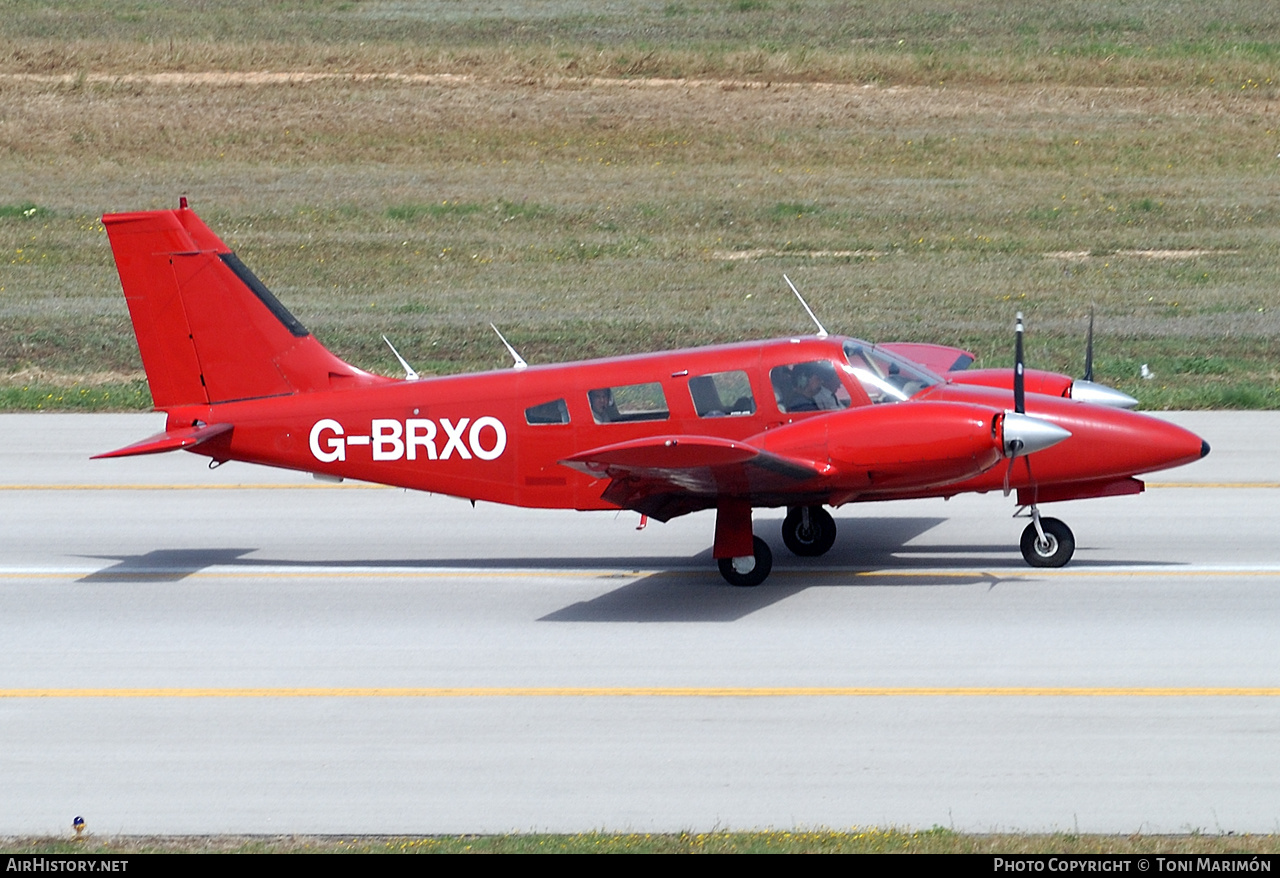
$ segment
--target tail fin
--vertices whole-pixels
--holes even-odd
[[[164,410],[187,404],[209,404],[392,381],[352,367],[327,351],[189,208],[181,209],[105,215],[104,219],[156,409]]]

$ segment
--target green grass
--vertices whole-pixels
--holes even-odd
[[[143,410],[151,408],[151,398],[144,380],[120,382],[83,387],[73,382],[69,384],[33,383],[22,385],[0,385],[0,411],[102,411]]]
[[[42,217],[46,212],[31,201],[17,204],[0,204],[0,220],[32,220]]]
[[[425,219],[441,219],[449,217],[462,217],[484,209],[480,204],[443,201],[439,203],[394,205],[386,210],[386,216],[391,219],[410,222]]]

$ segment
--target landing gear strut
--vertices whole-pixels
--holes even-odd
[[[1023,531],[1020,542],[1020,546],[1023,557],[1031,567],[1054,568],[1065,566],[1073,556],[1075,548],[1074,536],[1070,528],[1063,522],[1054,518],[1041,518],[1037,507],[1033,505],[1031,509],[1032,523]]]
[[[785,544],[792,553],[799,556],[813,557],[823,555],[833,546],[837,531],[835,522],[831,515],[821,506],[791,507],[782,524],[782,537]]]
[[[750,502],[745,498],[722,498],[717,506],[715,541],[713,547],[713,556],[717,561],[720,572],[724,579],[734,586],[747,587],[759,585],[767,578],[772,566],[772,553],[768,545],[761,539],[753,535]]]

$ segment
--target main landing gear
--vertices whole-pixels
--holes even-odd
[[[723,579],[735,586],[746,587],[760,585],[768,576],[772,567],[772,553],[766,542],[752,534],[749,505],[745,501],[727,500],[719,504],[716,525],[716,540],[713,552]],[[833,517],[821,506],[791,507],[782,525],[782,538],[788,549],[797,555],[812,557],[824,554],[833,546],[836,536],[836,527]]]
[[[834,544],[836,537],[836,525],[831,515],[821,506],[791,507],[782,524],[782,538],[788,549],[797,556],[814,557],[825,554]]]
[[[718,567],[723,578],[732,585],[740,587],[751,587],[761,584],[768,576],[772,566],[772,553],[768,545],[758,537],[752,537],[753,555],[718,559]]]
[[[1020,547],[1023,557],[1030,566],[1045,568],[1055,568],[1065,566],[1073,556],[1075,548],[1074,536],[1070,528],[1063,522],[1054,518],[1042,518],[1037,507],[1033,505],[1030,509],[1032,521],[1023,531],[1020,542]]]
[[[750,502],[743,498],[723,498],[718,505],[713,553],[723,578],[733,586],[748,587],[759,585],[768,577],[772,567],[772,553],[768,545],[761,539],[753,535]]]

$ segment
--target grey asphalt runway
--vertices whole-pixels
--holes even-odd
[[[184,452],[105,462],[86,459],[162,429],[159,415],[0,415],[0,834],[65,833],[78,813],[95,833],[418,833],[882,826],[1128,832],[1280,832],[1280,507],[1280,416],[1269,412],[1170,415],[1212,443],[1210,458],[1151,478],[1145,495],[1057,504],[1045,510],[1074,527],[1079,549],[1069,568],[1040,572],[1022,565],[1012,500],[991,496],[847,507],[836,512],[841,538],[824,559],[791,558],[778,537],[779,511],[758,511],[757,530],[775,549],[775,574],[756,590],[725,586],[710,559],[713,518],[702,514],[637,530],[638,515],[520,510],[362,485],[322,485],[301,474],[230,464],[212,471]]]

